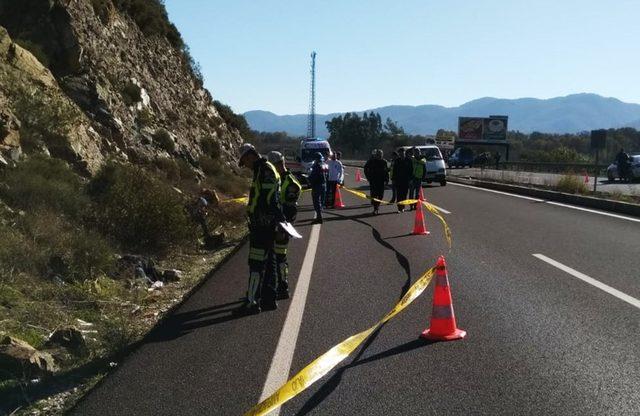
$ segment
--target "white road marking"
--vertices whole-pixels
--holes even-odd
[[[611,217],[640,223],[640,219],[617,214],[600,211],[592,209],[575,206],[557,202],[550,201],[546,201],[547,204],[559,206],[572,209],[593,213]]]
[[[640,223],[640,219],[632,217],[601,211],[567,204],[530,197],[511,193],[467,185],[450,182],[448,183],[452,185],[457,186],[504,195],[543,203],[586,212],[602,215],[625,220]]]
[[[563,271],[612,295],[619,299],[624,301],[640,309],[640,300],[637,299],[588,276],[548,257],[541,254],[533,254],[533,256]]]
[[[448,182],[448,184],[468,188],[499,194],[505,195],[518,198],[529,200],[537,202],[545,202],[544,200],[536,198],[520,195],[495,190],[491,189],[482,188],[469,185],[462,184],[450,182]]]
[[[287,315],[267,377],[259,401],[260,403],[272,394],[283,384],[288,380],[296,345],[304,311],[319,239],[320,224],[314,224],[312,227],[306,252],[296,286]],[[280,414],[280,407],[269,413],[270,416],[276,416]]]

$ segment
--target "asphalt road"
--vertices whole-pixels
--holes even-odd
[[[290,376],[335,344],[375,323],[393,306],[409,285],[442,255],[446,255],[458,325],[469,332],[465,340],[446,343],[426,343],[417,337],[427,327],[431,308],[432,287],[329,374],[281,408],[281,415],[531,414],[536,415],[636,415],[640,414],[640,291],[640,222],[452,184],[425,188],[426,199],[450,212],[445,216],[453,232],[453,247],[449,251],[438,220],[427,214],[430,236],[411,236],[413,213],[396,214],[394,206],[382,207],[380,216],[371,216],[368,205],[344,192],[347,209],[328,212],[323,226],[313,225],[306,195],[297,227],[305,238],[290,245],[290,267],[295,291],[313,226],[320,232],[300,327],[290,363]],[[262,394],[290,304],[302,301],[302,290],[275,311],[247,317],[237,312],[246,287],[248,247],[243,247],[156,332],[78,405],[73,415],[240,415],[256,404]],[[598,281],[592,285],[548,261],[559,263]],[[281,344],[292,344],[295,337],[288,331]]]

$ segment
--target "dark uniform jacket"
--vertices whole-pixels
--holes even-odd
[[[247,212],[251,226],[260,227],[273,227],[278,222],[284,221],[284,216],[282,212],[280,201],[280,177],[275,167],[264,158],[260,158],[254,163],[253,170],[253,181],[250,192],[247,208]]]
[[[388,182],[389,178],[389,174],[388,167],[386,160],[382,159],[374,159],[372,158],[367,161],[364,167],[364,172],[367,179],[370,183],[378,184]]]
[[[402,158],[398,158],[393,165],[394,170],[393,175],[394,182],[399,183],[408,183],[413,176],[413,163],[411,158],[404,157]]]

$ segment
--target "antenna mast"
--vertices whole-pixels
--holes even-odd
[[[312,138],[316,138],[316,128],[315,105],[315,66],[316,52],[314,51],[311,55],[311,80],[310,103],[309,108],[307,137]]]

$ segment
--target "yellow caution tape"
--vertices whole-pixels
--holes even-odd
[[[446,239],[450,249],[452,245],[452,234],[450,228],[441,213],[437,208],[425,201],[421,201],[426,208],[426,209],[438,218],[442,224],[444,229]],[[375,198],[369,196],[362,192],[354,190],[341,186],[341,188],[348,192],[361,198],[371,200],[387,205],[393,205],[393,203]],[[413,205],[420,202],[419,200],[414,199],[410,199],[397,202],[394,204],[401,205]]]
[[[231,199],[223,200],[219,201],[222,203],[248,203],[249,197],[247,196],[243,197]]]
[[[266,399],[247,412],[244,416],[253,416],[264,415],[285,403],[306,389],[316,381],[321,378],[347,357],[356,349],[376,330],[401,312],[424,292],[434,276],[435,268],[431,268],[420,277],[411,287],[393,309],[374,325],[368,329],[350,337],[336,345],[309,364]]]

